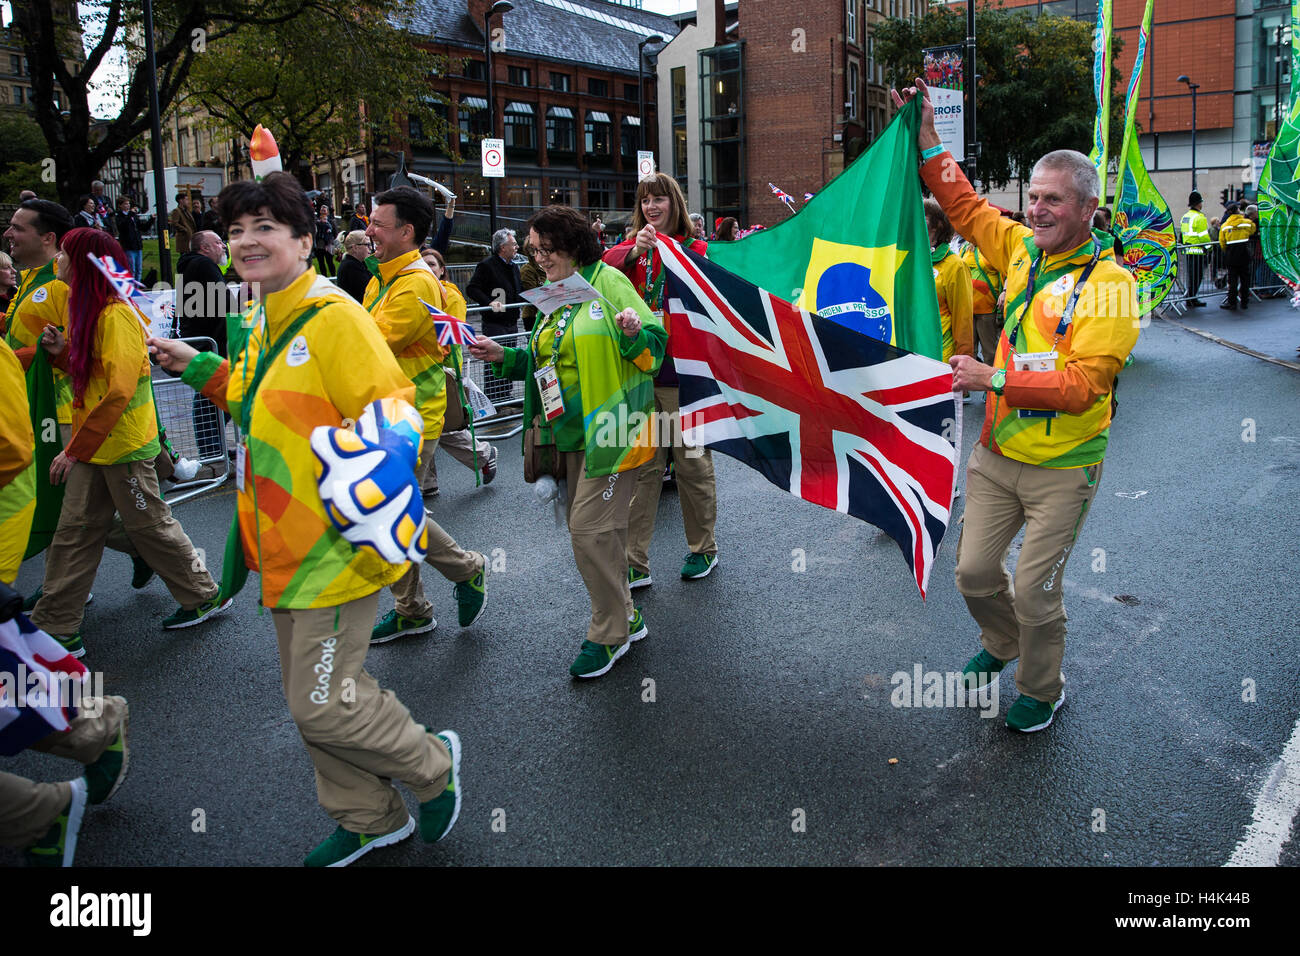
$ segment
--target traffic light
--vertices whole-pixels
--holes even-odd
[[[1221,192],[1221,205],[1226,206],[1230,200],[1230,194],[1231,190],[1229,187],[1225,187]]]

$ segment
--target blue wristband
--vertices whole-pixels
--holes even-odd
[[[921,153],[921,159],[923,163],[948,150],[945,145],[941,144],[925,150]]]

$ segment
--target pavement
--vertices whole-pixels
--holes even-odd
[[[588,607],[565,532],[533,501],[513,439],[503,443],[497,481],[477,490],[467,469],[440,455],[435,517],[464,545],[489,554],[488,612],[473,629],[457,629],[451,585],[426,566],[423,581],[441,623],[433,633],[371,649],[367,669],[433,729],[456,728],[464,742],[463,809],[453,832],[433,847],[414,838],[364,857],[355,866],[492,864],[1220,866],[1245,850],[1284,866],[1300,862],[1293,803],[1295,768],[1282,760],[1300,714],[1295,520],[1300,480],[1300,375],[1157,320],[1143,330],[1132,367],[1124,371],[1100,491],[1065,570],[1067,702],[1047,731],[1022,737],[1007,730],[1002,719],[1015,696],[1014,666],[1003,672],[995,717],[964,706],[894,706],[901,674],[958,672],[978,647],[977,632],[953,583],[955,526],[942,545],[923,603],[896,545],[867,524],[792,498],[737,462],[717,455],[719,567],[705,580],[679,580],[685,547],[676,493],[664,493],[651,558],[654,586],[635,595],[650,630],[602,679],[575,683],[566,672],[583,636]],[[112,802],[89,810],[78,847],[79,865],[295,866],[334,826],[317,805],[311,765],[284,704],[271,622],[257,607],[257,577],[222,618],[183,632],[162,632],[157,622],[176,607],[159,581],[132,592],[128,559],[105,554],[84,626],[88,665],[131,704],[131,774]],[[229,486],[177,506],[176,514],[216,571],[234,500]],[[4,770],[52,782],[78,773],[75,764],[31,752],[0,762]],[[964,446],[975,442],[984,410],[979,401],[965,408]],[[39,557],[23,566],[16,584],[29,592],[43,576]],[[1280,300],[1250,314],[1250,329],[1289,305]],[[16,865],[18,854],[0,849],[0,865]]]
[[[1291,305],[1291,294],[1252,300],[1247,310],[1229,310],[1222,308],[1227,293],[1215,289],[1212,296],[1203,291],[1199,298],[1208,303],[1207,307],[1186,309],[1180,316],[1171,308],[1164,308],[1164,316],[1198,334],[1231,348],[1281,363],[1300,372],[1300,310]]]

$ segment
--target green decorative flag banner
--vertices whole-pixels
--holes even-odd
[[[1121,148],[1113,228],[1123,244],[1125,265],[1133,274],[1138,286],[1139,305],[1143,316],[1152,311],[1168,293],[1176,276],[1175,235],[1173,219],[1167,203],[1153,185],[1143,163],[1135,127],[1135,119],[1148,36],[1150,32],[1154,0],[1147,0],[1133,72],[1128,86],[1123,144]]]
[[[62,440],[57,426],[56,399],[52,368],[45,349],[38,347],[26,377],[30,411],[35,438],[36,508],[24,560],[40,553],[51,544],[59,520],[65,488],[65,484],[51,485],[49,477],[52,460],[62,451]]]
[[[801,208],[793,217],[735,242],[713,242],[707,256],[727,270],[807,310],[882,341],[941,361],[942,357],[941,328],[930,257],[930,245],[922,207],[916,140],[919,120],[919,98],[900,110],[880,137],[864,153]]]
[[[1094,35],[1094,62],[1093,69],[1094,89],[1097,111],[1094,122],[1093,145],[1089,157],[1098,170],[1101,184],[1099,205],[1106,206],[1108,197],[1109,127],[1111,80],[1112,18],[1112,0],[1100,0]]]
[[[1292,6],[1292,87],[1290,108],[1271,148],[1257,187],[1262,249],[1267,263],[1280,276],[1292,284],[1300,283],[1300,176],[1297,168],[1300,163],[1300,97],[1296,97],[1295,78],[1300,59],[1300,1]]]

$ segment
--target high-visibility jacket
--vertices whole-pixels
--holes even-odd
[[[967,242],[963,247],[961,258],[970,272],[972,283],[972,307],[975,315],[993,314],[997,312],[997,299],[1003,288],[1003,277],[979,251],[973,243]]]
[[[974,355],[974,341],[971,274],[961,257],[950,251],[946,243],[932,252],[932,266],[941,320],[942,340],[942,359],[946,362],[955,354]]]
[[[95,326],[90,374],[82,398],[72,402],[72,436],[65,450],[68,456],[78,461],[104,465],[154,459],[159,455],[158,420],[154,403],[145,331],[134,308],[113,298],[100,313]],[[56,368],[69,372],[70,347],[52,361]],[[75,332],[75,325],[70,322],[69,339]]]
[[[25,370],[30,366],[40,337],[46,325],[52,325],[65,332],[68,309],[69,290],[67,284],[57,278],[55,260],[43,266],[22,271],[19,287],[7,310],[5,319],[6,341],[14,351]],[[71,424],[71,384],[66,374],[56,368],[54,372],[55,395],[58,423]]]
[[[1204,255],[1204,250],[1195,247],[1208,244],[1212,241],[1209,231],[1208,220],[1200,210],[1190,209],[1182,217],[1180,225],[1183,243],[1193,247],[1186,250],[1187,255]]]
[[[0,583],[13,584],[27,546],[35,510],[35,437],[30,418],[25,378],[21,364],[8,344],[0,339]]]
[[[433,317],[420,300],[446,312],[442,284],[416,249],[381,264],[372,258],[367,260],[373,276],[365,291],[363,303],[374,319],[397,360],[398,365],[416,387],[414,406],[423,418],[423,435],[426,442],[436,441],[441,433],[446,407],[445,374],[441,364],[447,352],[439,343]]]
[[[1034,245],[1032,230],[1002,216],[977,194],[950,155],[944,152],[922,166],[922,177],[960,234],[971,238],[997,270],[1006,276],[1006,323],[1000,335],[994,366],[1007,371],[1002,396],[989,394],[980,442],[994,452],[1015,460],[1052,469],[1091,466],[1103,460],[1108,437],[1113,383],[1138,337],[1140,314],[1133,276],[1115,261],[1113,250],[1090,237],[1077,248],[1046,256]],[[1015,370],[1010,353],[1050,352],[1058,352],[1052,371]],[[1073,319],[1058,338],[1056,332],[1071,292],[1096,250],[1099,259],[1077,300]],[[1025,303],[1030,265],[1037,261],[1033,301]]]
[[[1238,213],[1234,213],[1220,225],[1219,241],[1220,247],[1226,249],[1230,245],[1241,244],[1241,248],[1245,249],[1250,237],[1256,232],[1256,227],[1254,222]]]
[[[266,369],[249,411],[245,473],[236,498],[241,538],[247,567],[261,572],[262,604],[276,608],[316,608],[337,606],[372,593],[400,578],[410,565],[387,563],[373,550],[356,548],[336,530],[324,511],[317,482],[318,462],[309,444],[312,431],[319,425],[340,427],[345,419],[356,420],[370,402],[393,396],[413,404],[415,388],[401,369],[373,319],[350,297],[310,268],[284,290],[264,297],[264,314],[249,310],[256,323],[244,345],[231,344],[229,361],[210,351],[193,358],[182,379],[241,420],[244,397],[257,372],[261,357],[309,308],[319,308]]]

